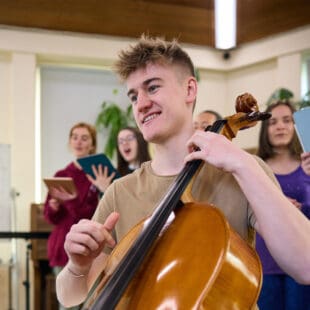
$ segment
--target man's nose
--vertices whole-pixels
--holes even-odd
[[[141,111],[142,111],[150,107],[152,103],[151,99],[149,97],[146,93],[142,92],[138,94],[137,101],[138,110]]]

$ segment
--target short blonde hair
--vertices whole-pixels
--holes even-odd
[[[122,50],[119,54],[119,59],[115,65],[115,70],[123,82],[128,78],[130,74],[141,68],[145,68],[149,63],[168,65],[168,64],[177,65],[184,70],[190,75],[195,76],[195,72],[193,64],[188,54],[181,48],[176,39],[174,39],[170,42],[157,37],[153,38],[143,35],[142,34],[137,44],[130,46],[128,50]]]

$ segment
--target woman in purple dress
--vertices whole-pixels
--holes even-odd
[[[266,111],[272,113],[272,117],[267,121],[262,123],[259,140],[258,154],[272,169],[284,193],[293,203],[302,212],[310,219],[310,153],[303,153],[294,128],[293,114],[295,110],[292,104],[287,101],[278,101],[268,107]],[[261,310],[281,309],[291,310],[295,309],[306,310],[310,310],[310,286],[301,285],[295,282],[291,277],[284,273],[271,256],[263,239],[258,233],[256,243],[256,248],[261,260],[263,268],[263,284],[258,303]]]

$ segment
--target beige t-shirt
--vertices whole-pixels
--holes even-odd
[[[93,219],[104,224],[106,218],[111,212],[116,211],[120,213],[120,218],[116,225],[114,233],[117,241],[121,240],[126,233],[136,224],[151,214],[164,196],[176,176],[158,176],[152,170],[150,162],[146,162],[136,171],[128,175],[113,182],[109,187],[101,200],[95,213]],[[199,202],[213,204],[222,211],[229,223],[241,237],[253,246],[253,232],[252,228],[256,220],[245,196],[232,175],[205,163],[194,181],[192,193],[194,199]],[[271,171],[263,161],[256,157],[259,163],[270,177],[277,183],[276,179]]]

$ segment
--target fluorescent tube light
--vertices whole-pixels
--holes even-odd
[[[215,0],[215,44],[216,48],[224,50],[230,49],[236,46],[236,0]]]

